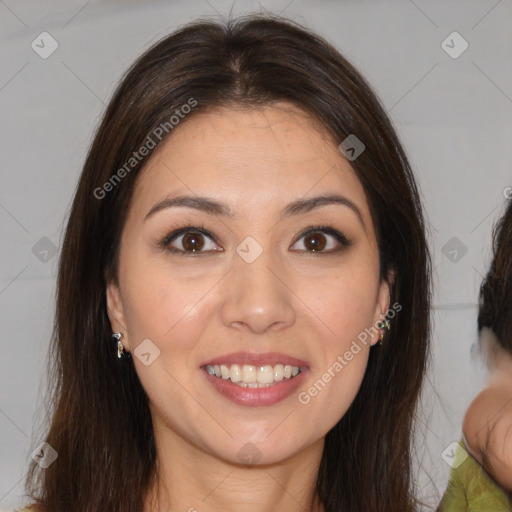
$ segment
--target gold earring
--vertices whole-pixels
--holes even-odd
[[[387,319],[382,321],[378,322],[377,326],[381,331],[380,336],[378,342],[379,345],[382,345],[385,331],[390,329],[390,323]]]
[[[120,333],[113,333],[112,335],[112,339],[116,342],[117,346],[117,355],[118,359],[127,359],[131,357],[130,353],[125,350],[121,341],[122,335],[122,333],[118,332]]]

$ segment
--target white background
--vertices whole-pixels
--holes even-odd
[[[0,359],[0,508],[6,510],[22,504],[24,473],[32,450],[40,443],[43,432],[34,428],[44,416],[42,402],[47,348],[53,319],[57,253],[44,263],[31,249],[45,236],[58,248],[64,222],[92,134],[122,73],[144,49],[179,26],[202,15],[216,19],[231,12],[235,15],[264,10],[285,15],[311,28],[335,45],[370,81],[395,124],[417,176],[429,222],[429,235],[435,268],[435,293],[433,358],[418,419],[417,481],[425,502],[435,507],[445,487],[450,468],[440,456],[445,448],[460,437],[463,412],[485,381],[484,366],[471,354],[476,338],[476,303],[478,288],[489,262],[492,225],[505,206],[504,190],[512,184],[512,0],[479,0],[311,1],[301,0],[251,1],[198,0],[190,1],[70,1],[0,0],[1,46],[0,89],[2,170],[0,196],[1,255],[0,296],[2,355]],[[446,53],[440,44],[455,30],[470,44],[467,50],[455,60]],[[30,45],[45,30],[59,43],[56,52],[43,60]],[[460,242],[456,262],[443,246],[455,236]],[[461,41],[447,42],[459,50]]]

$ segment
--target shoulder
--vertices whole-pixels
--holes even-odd
[[[467,409],[463,422],[463,430],[466,438],[470,444],[469,448],[476,454],[479,460],[482,455],[481,451],[489,446],[490,437],[500,437],[499,441],[504,442],[500,435],[501,426],[509,428],[512,423],[512,382],[502,382],[496,379],[486,388],[477,395]]]
[[[465,449],[460,442],[457,447],[450,456],[453,461],[448,485],[440,504],[439,511],[472,510],[483,510],[487,511],[494,510],[508,511],[512,510],[512,505],[506,494],[477,462]]]

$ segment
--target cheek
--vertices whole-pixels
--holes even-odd
[[[305,297],[306,306],[317,316],[317,323],[323,324],[326,334],[324,347],[329,346],[338,350],[342,350],[362,332],[373,325],[379,284],[378,279],[378,272],[375,265],[364,265],[347,265],[326,276],[312,280],[305,279],[302,284],[301,297]]]
[[[201,328],[201,322],[205,322],[204,308],[207,301],[203,301],[205,294],[215,283],[215,275],[193,275],[177,271],[164,261],[154,262],[150,260],[138,261],[134,257],[134,261],[127,261],[125,269],[121,277],[123,284],[123,302],[130,335],[130,342],[136,346],[143,338],[151,338],[163,351],[171,341],[175,349],[193,342]]]
[[[152,409],[165,423],[186,436],[188,430],[173,415],[173,411],[179,410],[182,417],[191,418],[197,416],[197,402],[189,397],[200,397],[193,380],[198,361],[201,357],[199,341],[204,332],[213,307],[208,295],[204,295],[215,283],[211,276],[204,276],[200,279],[190,278],[158,265],[152,266],[147,264],[138,266],[136,271],[126,268],[124,284],[124,301],[131,349],[137,374],[145,391],[149,398]],[[158,356],[148,367],[137,356],[137,346],[145,339],[151,340],[158,349]]]
[[[319,365],[312,369],[312,374],[306,386],[300,389],[297,398],[299,403],[309,411],[304,420],[313,428],[315,422],[321,417],[322,424],[328,428],[333,427],[347,411],[357,394],[365,374],[371,343],[378,286],[378,273],[376,265],[362,264],[348,265],[331,274],[330,278],[317,278],[314,286],[309,280],[305,280],[301,292],[306,299],[305,304],[312,313],[311,322],[315,324],[318,336],[321,341],[317,344],[316,355]]]
[[[314,311],[318,311],[317,331],[324,333],[315,352],[318,366],[312,368],[311,376],[306,385],[300,389],[297,397],[298,401],[308,413],[304,418],[311,429],[320,417],[322,426],[326,431],[333,427],[348,410],[358,392],[365,374],[371,345],[373,318],[375,307],[375,286],[361,287],[359,282],[347,277],[329,285],[321,295],[317,295],[308,305]]]
[[[320,432],[325,434],[334,427],[347,412],[358,393],[365,374],[370,349],[364,348],[348,362],[342,354],[333,359],[330,364],[311,378],[307,386],[299,390],[297,397],[298,407],[303,410],[297,417],[302,418],[300,428],[307,432]]]

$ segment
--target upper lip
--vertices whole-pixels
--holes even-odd
[[[261,353],[247,352],[237,352],[216,357],[203,363],[201,366],[211,365],[234,364],[260,366],[269,365],[282,364],[300,367],[308,367],[308,363],[305,361],[285,354],[274,352]]]

